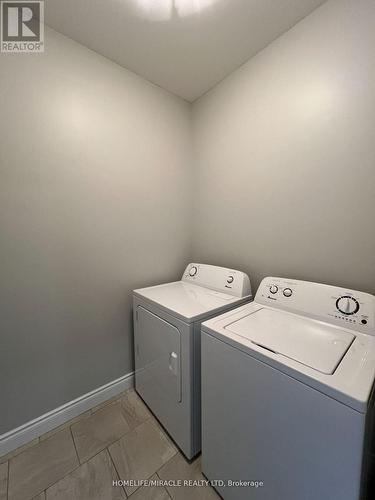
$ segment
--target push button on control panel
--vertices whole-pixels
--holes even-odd
[[[192,266],[189,271],[189,275],[192,277],[196,275],[198,270],[196,266]]]
[[[291,297],[293,292],[292,291],[290,288],[285,288],[283,291],[283,295],[286,297]]]

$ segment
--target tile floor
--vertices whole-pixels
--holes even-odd
[[[128,498],[132,500],[216,500],[220,498],[211,487],[190,487],[156,486],[150,487],[112,486],[113,480],[126,479],[198,480],[202,478],[199,458],[190,463],[183,457],[135,392],[131,389],[83,414],[15,451],[0,458],[0,500],[120,500]]]

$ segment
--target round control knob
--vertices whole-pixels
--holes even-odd
[[[338,311],[345,315],[352,315],[358,312],[359,308],[360,308],[359,304],[357,300],[350,296],[342,296],[337,299],[336,303],[336,307]]]
[[[292,291],[290,288],[285,288],[283,291],[283,295],[286,297],[291,297],[293,292]]]
[[[234,278],[233,276],[229,276],[227,280],[228,285],[229,284],[233,283],[234,279]]]
[[[270,287],[270,291],[272,294],[276,294],[278,291],[278,286],[274,285],[271,285]]]
[[[196,275],[198,270],[196,266],[192,266],[189,271],[189,275],[192,277]]]

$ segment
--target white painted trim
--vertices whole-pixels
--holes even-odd
[[[0,436],[0,457],[12,451],[51,430],[63,424],[71,419],[126,390],[134,386],[134,371],[123,376],[98,388],[43,415],[31,421]]]

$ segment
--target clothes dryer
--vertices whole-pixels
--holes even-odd
[[[134,297],[135,389],[188,458],[195,456],[201,450],[201,410],[200,397],[201,393],[200,364],[200,330],[202,321],[238,306],[251,299],[250,280],[246,274],[236,270],[201,264],[193,263],[188,265],[182,277],[181,281],[135,290]]]

